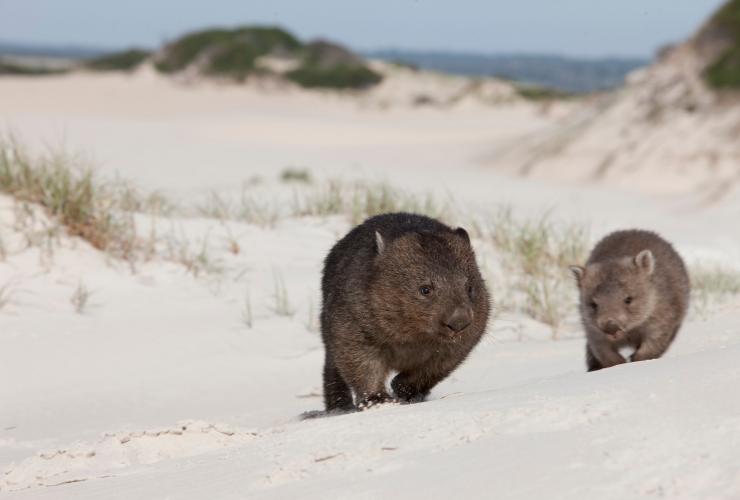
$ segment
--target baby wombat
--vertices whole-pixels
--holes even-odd
[[[629,360],[638,361],[658,358],[667,350],[680,327],[688,307],[690,286],[688,275],[682,259],[669,243],[655,233],[639,230],[627,230],[611,233],[599,242],[593,250],[585,266],[572,266],[571,270],[576,278],[580,292],[580,312],[587,339],[586,357],[588,372],[627,362],[618,350],[629,345],[636,349]]]
[[[399,372],[390,383],[396,398],[403,402],[422,401],[434,386],[450,374],[466,357],[484,333],[489,313],[489,296],[478,268],[468,235],[463,228],[453,229],[428,217],[405,213],[394,213],[372,217],[352,230],[332,248],[325,261],[322,283],[323,305],[321,316],[322,337],[325,345],[324,396],[327,411],[361,408],[392,399],[385,389],[386,378],[393,371]]]

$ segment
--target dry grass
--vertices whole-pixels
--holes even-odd
[[[242,313],[242,321],[250,330],[253,326],[253,314],[251,300],[251,295],[248,289]]]
[[[273,312],[279,316],[291,317],[295,314],[295,310],[291,304],[286,286],[282,276],[276,269],[273,273],[273,285],[274,283],[273,298],[274,302],[273,307]]]
[[[368,217],[386,212],[409,211],[459,223],[467,218],[452,209],[451,202],[429,195],[414,195],[392,187],[385,183],[332,181],[312,184],[307,171],[287,170],[280,175],[283,180],[297,181],[292,202],[279,205],[274,199],[260,198],[252,188],[254,183],[246,183],[237,199],[227,199],[213,192],[201,203],[190,209],[177,206],[160,193],[146,194],[123,181],[101,182],[91,169],[78,165],[74,158],[63,154],[50,154],[32,158],[13,138],[0,138],[0,191],[15,198],[13,229],[24,235],[25,247],[39,248],[40,266],[47,269],[53,265],[55,249],[65,233],[83,238],[95,247],[130,263],[133,271],[137,262],[158,257],[180,264],[195,276],[221,274],[224,269],[218,257],[212,254],[207,237],[196,243],[174,231],[158,236],[154,223],[147,237],[138,236],[134,215],[143,213],[156,217],[195,215],[268,227],[285,217],[342,215],[352,224],[358,224]],[[570,264],[585,262],[589,246],[588,230],[584,225],[555,222],[548,214],[532,219],[515,218],[511,208],[502,208],[483,221],[461,224],[495,251],[493,275],[497,307],[526,315],[551,327],[555,339],[568,318],[576,315],[576,289],[567,269]],[[704,315],[716,304],[721,304],[740,294],[740,271],[703,265],[692,267],[692,312]],[[272,309],[276,315],[291,317],[295,312],[282,276],[275,271]],[[70,299],[79,313],[86,311],[90,292],[81,282]],[[317,312],[314,302],[309,299],[306,326],[311,331],[317,330]],[[251,329],[253,322],[251,299],[247,296],[242,315],[243,322]],[[239,242],[228,232],[226,251],[238,256],[242,251]],[[10,301],[10,286],[0,287],[0,309]],[[8,242],[0,235],[0,262],[9,256]]]
[[[13,289],[12,284],[9,282],[0,287],[0,310],[4,309],[7,305],[11,302],[13,294]]]
[[[202,217],[217,219],[222,221],[229,220],[252,224],[262,227],[273,227],[280,218],[280,212],[273,202],[263,200],[251,193],[246,184],[242,189],[239,199],[235,201],[214,192],[209,193],[205,200],[195,206],[195,214]]]
[[[96,248],[125,259],[131,259],[137,248],[136,233],[132,218],[126,215],[126,205],[131,203],[130,191],[121,191],[108,184],[98,181],[90,167],[82,166],[71,157],[63,153],[52,153],[32,158],[20,144],[12,138],[1,138],[0,143],[0,192],[13,196],[16,200],[41,206],[49,216],[64,226],[69,234],[83,238]]]
[[[87,168],[74,168],[70,166],[68,158],[58,154],[37,158],[34,162],[16,142],[12,140],[4,145],[0,160],[0,189],[19,200],[36,203],[43,207],[53,216],[58,218],[69,230],[71,234],[80,236],[91,242],[96,248],[105,249],[109,243],[112,224],[111,217],[103,211],[102,200],[96,199],[97,187],[91,170]]]
[[[177,206],[174,202],[162,193],[157,191],[146,193],[135,186],[126,181],[121,180],[117,180],[112,184],[116,184],[117,198],[117,208],[126,212],[133,212],[144,213],[156,216],[173,216],[180,212],[181,208]]]
[[[292,215],[297,216],[315,216],[346,215],[352,224],[358,224],[367,218],[379,214],[391,212],[413,212],[443,219],[449,208],[446,204],[441,204],[431,194],[421,197],[398,190],[385,183],[369,183],[357,182],[349,184],[334,180],[326,183],[323,187],[313,190],[303,196],[295,195]]]
[[[83,238],[95,247],[130,263],[133,271],[137,262],[158,256],[181,265],[195,276],[219,274],[224,270],[218,257],[212,255],[207,238],[194,242],[171,231],[164,236],[159,236],[153,223],[148,238],[138,235],[134,214],[150,214],[153,218],[193,215],[270,227],[285,217],[322,216],[343,216],[353,225],[380,213],[408,211],[459,223],[466,218],[452,211],[451,202],[429,195],[413,195],[383,183],[334,181],[312,184],[308,170],[290,169],[281,172],[281,180],[295,182],[292,202],[280,204],[273,199],[258,196],[252,187],[255,182],[245,183],[239,196],[232,200],[213,193],[193,208],[181,208],[159,193],[145,194],[124,181],[102,182],[92,171],[68,155],[56,153],[32,157],[12,138],[0,138],[0,191],[15,198],[13,229],[22,234],[21,246],[38,248],[41,267],[48,269],[53,265],[55,249],[65,233]],[[502,208],[482,222],[461,224],[495,251],[494,283],[496,302],[501,309],[521,313],[550,326],[556,339],[568,317],[577,315],[576,289],[567,269],[570,264],[585,262],[589,246],[588,230],[584,225],[555,222],[548,214],[532,219],[515,218],[511,208]],[[692,266],[692,312],[703,316],[713,307],[740,295],[740,271],[720,266]],[[282,276],[275,271],[272,310],[276,315],[291,317],[296,314]],[[87,310],[90,292],[81,281],[70,300],[79,314]],[[313,301],[309,300],[306,328],[317,331],[317,312]],[[251,329],[253,322],[251,298],[247,295],[241,320]],[[227,230],[227,251],[234,255],[242,253],[239,243]],[[10,301],[11,288],[7,285],[0,287],[0,309]],[[8,258],[8,242],[0,235],[0,262]]]
[[[307,318],[305,326],[309,332],[313,332],[315,333],[319,331],[319,318],[317,309],[314,304],[314,299],[309,296],[308,301],[308,307]]]
[[[91,292],[84,283],[83,281],[80,281],[74,291],[70,299],[76,313],[79,314],[83,314],[86,310],[88,306]]]
[[[720,306],[740,294],[740,270],[718,265],[694,264],[689,269],[692,289],[691,304],[691,313],[704,317],[716,306]]]
[[[177,237],[172,233],[165,239],[166,245],[163,257],[167,260],[181,265],[196,278],[205,275],[219,275],[223,273],[224,269],[220,260],[213,257],[210,250],[209,239],[208,237],[203,238],[201,242],[192,242],[184,235]]]
[[[547,214],[535,219],[522,220],[514,218],[510,208],[505,208],[496,213],[484,228],[478,227],[477,231],[489,239],[498,253],[502,270],[502,282],[505,292],[500,300],[503,308],[522,313],[550,326],[556,339],[566,318],[575,312],[576,290],[568,272],[568,265],[585,261],[589,248],[588,229],[583,225],[556,223]]]

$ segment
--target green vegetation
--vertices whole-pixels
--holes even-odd
[[[571,94],[555,89],[534,85],[515,84],[515,87],[518,94],[526,100],[543,101],[567,98],[572,96]]]
[[[295,314],[295,310],[291,304],[283,276],[277,270],[273,270],[273,278],[274,288],[273,297],[274,301],[273,312],[279,316],[291,317]]]
[[[113,53],[90,60],[85,63],[85,67],[95,70],[102,71],[129,71],[134,69],[142,63],[147,58],[152,54],[148,51],[139,49],[132,49],[124,51]]]
[[[255,69],[255,62],[258,57],[269,53],[292,52],[300,49],[301,43],[289,33],[277,27],[245,27],[234,29],[214,29],[202,31],[187,35],[166,46],[156,62],[156,67],[160,72],[171,73],[181,71],[192,63],[202,60],[203,66],[202,71],[207,74],[224,76],[242,80]]]
[[[740,88],[740,46],[728,49],[717,61],[706,69],[705,76],[708,83],[712,86],[719,89],[727,89]]]
[[[69,234],[85,239],[94,247],[130,261],[135,253],[140,250],[135,231],[134,223],[124,207],[130,200],[131,193],[127,187],[119,185],[115,187],[98,181],[91,169],[78,165],[74,158],[62,153],[52,153],[45,156],[31,157],[15,140],[0,138],[0,192],[15,197],[18,201],[39,205],[54,220],[66,227]]]
[[[740,270],[716,264],[712,266],[704,265],[693,265],[689,269],[692,288],[691,307],[693,313],[703,316],[710,310],[712,305],[721,304],[740,294]]]
[[[377,84],[383,77],[370,69],[362,58],[342,47],[325,41],[320,41],[304,44],[290,33],[277,27],[269,26],[244,26],[231,29],[215,28],[187,34],[165,46],[155,54],[145,50],[135,48],[105,55],[79,63],[76,67],[99,71],[131,71],[151,56],[156,70],[168,74],[174,74],[190,68],[198,74],[241,82],[251,75],[269,73],[281,77],[308,88],[357,89]],[[69,71],[30,63],[0,59],[0,74],[33,75],[55,74]],[[274,56],[282,58],[294,69],[285,73],[266,64],[260,65],[258,60],[264,56]]]
[[[477,228],[479,233],[490,240],[499,255],[502,268],[503,289],[507,293],[501,294],[504,308],[522,313],[551,327],[555,339],[569,314],[573,313],[576,300],[576,288],[567,272],[569,265],[586,261],[589,247],[589,236],[587,227],[582,225],[555,223],[547,214],[539,218],[522,220],[514,218],[510,207],[502,209],[489,220],[487,228]]]
[[[705,71],[704,76],[710,86],[720,89],[740,89],[740,0],[730,0],[719,9],[710,20],[708,25],[705,29],[705,33],[712,37],[730,40],[730,46],[723,51],[714,62],[709,65]]]
[[[337,181],[330,181],[326,185],[311,191],[300,197],[296,196],[292,210],[291,216],[316,216],[343,215],[347,217],[352,224],[358,224],[367,218],[379,214],[391,212],[412,212],[424,214],[436,218],[443,218],[447,211],[448,207],[437,202],[432,195],[421,197],[400,191],[384,183],[372,184],[357,182],[353,184],[348,184]]]
[[[56,153],[32,157],[12,138],[0,138],[0,192],[14,197],[18,201],[17,224],[28,228],[28,242],[39,241],[33,233],[39,231],[22,220],[40,209],[48,215],[54,227],[42,227],[40,236],[48,235],[49,246],[64,227],[69,235],[81,237],[95,247],[129,263],[133,270],[140,261],[160,253],[166,259],[182,265],[195,276],[217,274],[224,270],[219,260],[211,255],[207,239],[197,243],[171,235],[164,238],[151,228],[149,236],[138,234],[132,213],[159,215],[199,215],[225,221],[238,221],[270,228],[285,217],[339,216],[356,225],[371,216],[388,212],[407,211],[453,221],[470,229],[470,234],[479,241],[475,244],[495,257],[482,261],[494,263],[492,285],[497,307],[526,315],[551,327],[554,339],[576,313],[576,289],[566,267],[571,264],[585,262],[589,247],[588,227],[579,224],[556,222],[546,214],[540,217],[517,219],[509,207],[481,219],[457,210],[451,201],[434,195],[417,195],[390,187],[387,183],[329,181],[325,183],[310,183],[307,169],[284,169],[281,178],[296,181],[293,204],[259,196],[246,185],[237,199],[222,198],[215,192],[200,205],[178,208],[159,194],[145,196],[124,182],[103,182],[71,156]],[[720,265],[691,266],[692,312],[701,316],[716,305],[735,300],[740,293],[740,271]],[[286,316],[295,314],[282,278],[277,272],[274,278],[274,312]],[[72,299],[78,312],[84,312],[90,293],[81,283]],[[10,288],[0,286],[0,307],[9,301]],[[247,298],[243,319],[246,324],[252,324],[251,305]],[[230,250],[236,256],[239,246],[232,238]],[[0,238],[0,261],[7,251]],[[47,245],[47,238],[38,247]]]
[[[40,66],[20,64],[1,60],[0,58],[0,75],[13,75],[38,76],[60,74],[68,72],[68,69],[54,68]]]
[[[717,266],[713,267],[695,266],[690,269],[690,272],[693,290],[699,292],[717,296],[727,296],[740,294],[740,271]]]
[[[305,46],[290,33],[275,27],[244,27],[235,29],[211,29],[187,35],[166,46],[156,59],[155,66],[160,72],[171,73],[183,70],[192,64],[197,64],[200,72],[207,75],[225,77],[239,81],[260,70],[257,65],[258,58],[273,53],[301,60],[300,66],[284,75],[290,80],[302,86],[312,88],[320,87],[341,89],[366,87],[381,81],[381,76],[366,67],[362,59],[343,48],[326,42],[315,42]]]
[[[378,83],[382,80],[382,76],[368,68],[364,66],[356,66],[340,65],[329,68],[324,68],[317,66],[306,65],[296,69],[287,73],[287,78],[304,87],[309,88],[359,89],[368,87]]]
[[[247,186],[243,186],[239,199],[235,200],[221,196],[215,192],[211,192],[204,201],[197,204],[194,208],[194,215],[221,220],[234,220],[263,227],[273,227],[280,217],[279,208],[269,200],[265,200],[250,193]]]
[[[382,80],[382,76],[367,67],[362,59],[342,47],[328,42],[318,41],[307,45],[303,50],[301,66],[287,73],[286,78],[304,87],[310,88],[359,89],[368,87],[378,83]]]
[[[281,182],[296,182],[309,184],[313,181],[310,173],[308,169],[300,168],[294,168],[288,167],[281,172],[280,176]]]

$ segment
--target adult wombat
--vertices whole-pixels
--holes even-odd
[[[391,384],[395,397],[404,402],[422,401],[434,386],[452,372],[466,357],[484,333],[489,313],[489,296],[478,268],[468,235],[463,228],[453,229],[428,217],[406,213],[394,213],[372,217],[352,230],[332,248],[325,261],[322,283],[323,303],[321,318],[322,337],[325,345],[324,395],[326,410],[350,410],[393,399],[384,388],[387,377],[393,370],[398,372]]]
[[[669,243],[653,232],[638,230],[626,230],[612,233],[601,240],[593,250],[585,266],[570,266],[580,289],[580,312],[587,339],[586,357],[588,372],[627,362],[618,350],[627,345],[636,349],[630,360],[637,361],[658,358],[667,350],[680,327],[688,307],[690,287],[689,278],[682,259]]]

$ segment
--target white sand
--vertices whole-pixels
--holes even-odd
[[[507,312],[493,322],[489,333],[465,365],[435,389],[430,402],[412,406],[388,406],[360,414],[303,422],[295,418],[300,412],[320,408],[322,348],[315,322],[322,257],[349,225],[342,217],[286,219],[270,230],[243,223],[183,218],[161,224],[196,249],[205,241],[223,273],[195,278],[177,264],[156,259],[132,271],[78,240],[62,237],[52,254],[25,245],[23,233],[13,228],[13,200],[0,196],[0,231],[9,255],[0,265],[0,285],[9,284],[12,300],[0,310],[0,471],[0,495],[4,498],[175,498],[579,498],[587,495],[603,498],[736,498],[740,487],[740,401],[735,396],[740,378],[740,307],[731,302],[706,321],[693,317],[664,359],[584,374],[582,337],[575,326],[564,333],[565,340],[551,342],[546,326]],[[591,223],[593,239],[616,227],[637,225],[658,230],[673,240],[685,257],[740,265],[738,203],[730,198],[707,208],[694,196],[647,196],[622,187],[513,178],[483,164],[490,152],[519,136],[535,133],[563,115],[565,107],[544,115],[540,106],[520,102],[491,105],[463,103],[450,109],[418,108],[298,92],[203,85],[185,88],[146,73],[134,76],[78,75],[44,79],[0,78],[0,121],[36,147],[63,142],[70,150],[87,152],[106,175],[118,174],[148,189],[162,189],[184,202],[210,189],[228,194],[251,175],[263,175],[265,192],[284,190],[274,179],[288,165],[310,168],[315,175],[387,179],[400,188],[446,194],[481,217],[495,204],[510,204],[519,215],[553,211],[553,218]],[[295,313],[291,318],[275,315],[272,296],[276,272],[283,277]],[[88,308],[78,315],[69,300],[81,282],[92,291]],[[254,326],[248,329],[241,319],[248,296],[253,308]],[[483,242],[476,240],[483,266],[496,266]],[[238,242],[239,254],[229,252],[232,240]]]

